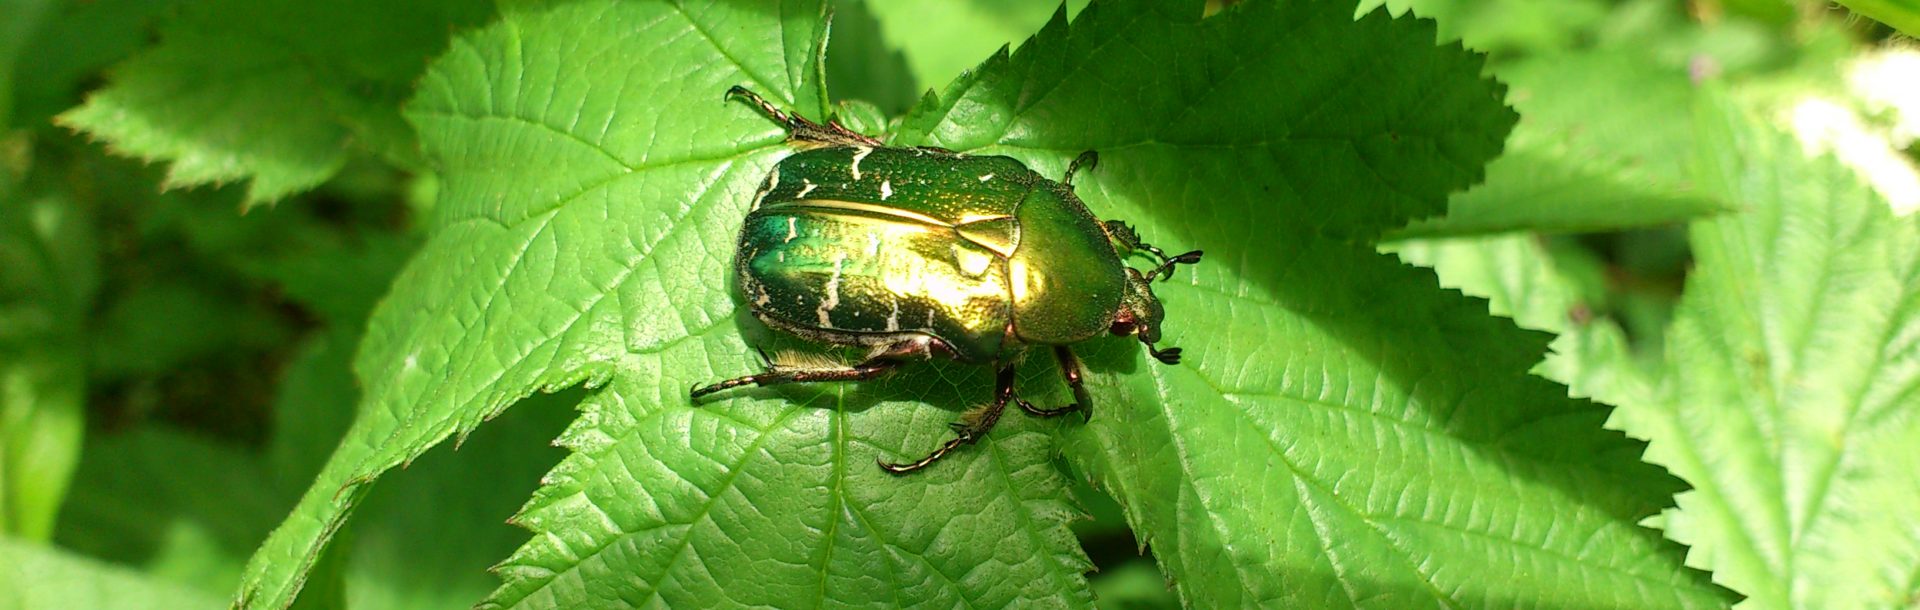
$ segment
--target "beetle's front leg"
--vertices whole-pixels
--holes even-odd
[[[906,474],[927,467],[961,446],[974,443],[985,437],[998,421],[1008,403],[1015,400],[1014,382],[1016,378],[1014,366],[1006,365],[999,369],[996,379],[996,390],[993,402],[980,411],[971,413],[961,421],[949,425],[956,432],[956,438],[949,440],[922,459],[908,463],[890,463],[883,460],[877,460],[881,469],[892,474]]]
[[[741,86],[733,86],[725,93],[728,99],[742,99],[753,105],[770,118],[780,123],[787,132],[789,141],[807,142],[831,145],[879,147],[885,145],[875,138],[854,132],[839,124],[837,120],[830,120],[824,124],[816,123],[796,114],[784,112],[757,94]]]
[[[1159,248],[1144,241],[1132,227],[1120,220],[1109,220],[1102,222],[1110,237],[1128,251],[1144,251],[1161,261],[1160,265],[1145,274],[1148,280],[1170,278],[1176,265],[1181,264],[1198,264],[1204,252],[1196,250],[1173,256],[1169,256]]]

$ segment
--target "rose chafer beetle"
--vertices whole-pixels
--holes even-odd
[[[1073,174],[1097,160],[1091,151],[1075,159],[1060,182],[1045,178],[1011,157],[966,155],[931,147],[890,147],[831,121],[823,125],[782,111],[754,93],[736,85],[726,98],[746,100],[788,130],[788,140],[803,150],[781,160],[760,185],[740,234],[734,260],[737,285],[752,314],[770,327],[817,343],[868,348],[865,359],[853,365],[766,362],[766,371],[692,389],[693,399],[739,386],[872,379],[905,363],[938,357],[996,367],[996,389],[991,403],[950,425],[957,435],[920,461],[878,464],[895,475],[924,468],[957,448],[985,437],[1009,402],[1036,416],[1054,416],[1078,410],[1090,418],[1091,404],[1071,345],[1106,333],[1135,336],[1161,363],[1178,363],[1179,348],[1157,348],[1164,312],[1150,282],[1171,277],[1176,265],[1198,263],[1200,250],[1172,256],[1146,243],[1124,222],[1098,220],[1072,190]],[[1076,403],[1044,410],[1020,398],[1015,390],[1015,365],[1029,347],[1050,346]],[[1125,266],[1123,257],[1136,253],[1154,256],[1158,265],[1144,272]]]

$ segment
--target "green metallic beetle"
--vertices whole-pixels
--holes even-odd
[[[906,362],[938,357],[997,367],[997,384],[992,403],[951,425],[957,436],[918,461],[900,464],[879,461],[882,469],[897,475],[924,468],[960,446],[976,442],[992,428],[1009,402],[1038,417],[1091,410],[1076,357],[1068,346],[1107,333],[1136,336],[1161,363],[1177,364],[1181,350],[1157,348],[1164,311],[1149,284],[1171,276],[1176,265],[1199,262],[1200,250],[1171,257],[1143,241],[1123,222],[1097,220],[1070,188],[1074,172],[1096,161],[1091,151],[1074,160],[1060,183],[1047,179],[1009,156],[969,156],[931,147],[894,148],[831,121],[823,125],[783,112],[749,90],[734,86],[726,97],[744,99],[787,129],[789,141],[803,149],[779,162],[761,185],[740,234],[734,263],[738,287],[754,315],[772,328],[818,343],[869,348],[866,358],[854,365],[766,363],[766,371],[692,389],[693,399],[743,385],[872,379]],[[1050,345],[1077,403],[1054,409],[1039,409],[1015,394],[1015,365],[1029,346]],[[1158,266],[1144,273],[1125,265],[1122,258],[1137,251],[1156,257]]]

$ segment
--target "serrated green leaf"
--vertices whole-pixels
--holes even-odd
[[[86,318],[91,308],[98,275],[90,217],[64,198],[42,196],[23,201],[12,193],[0,192],[0,533],[37,541],[49,537],[80,452],[84,426]]]
[[[883,499],[828,485],[838,469],[771,463],[764,456],[844,448],[852,432],[899,452],[933,445],[951,411],[920,403],[836,415],[792,401],[765,399],[690,409],[684,387],[757,366],[731,325],[735,305],[721,285],[735,230],[754,186],[783,151],[779,130],[748,107],[721,100],[729,85],[745,85],[817,118],[825,113],[819,66],[826,5],[793,1],[773,12],[720,3],[574,3],[511,10],[500,25],[460,39],[429,73],[409,114],[446,176],[429,243],[396,283],[400,288],[377,312],[356,368],[369,389],[361,417],[301,504],[251,563],[239,603],[247,607],[280,607],[293,597],[308,566],[376,476],[452,434],[463,434],[522,395],[581,382],[613,383],[596,395],[594,413],[569,436],[607,440],[579,450],[539,498],[566,496],[568,509],[550,515],[531,505],[523,518],[540,536],[501,570],[508,580],[492,603],[551,600],[576,608],[660,595],[668,604],[700,606],[716,600],[708,570],[734,570],[745,585],[724,595],[835,600],[893,593],[871,581],[894,561],[896,578],[932,579],[905,594],[997,604],[1055,597],[1086,602],[1057,476],[1049,467],[1044,435],[1028,432],[999,447],[1009,458],[979,460],[973,471],[1036,498],[1014,503],[923,480]],[[760,438],[726,476],[693,478],[710,435],[668,425],[691,420],[722,438]],[[676,453],[685,479],[654,470],[643,488],[622,460],[595,467],[607,452]],[[701,549],[702,562],[643,563],[627,548],[658,537],[681,541],[658,549]],[[778,548],[723,552],[731,537],[787,540]],[[597,529],[549,531],[551,521],[609,516]],[[712,507],[705,498],[744,493],[753,484],[753,506]],[[849,459],[848,476],[878,477],[865,450]],[[643,506],[674,509],[667,524],[630,511]],[[663,487],[655,504],[628,504],[622,498]],[[1011,528],[1018,544],[984,536],[993,527]],[[592,57],[646,57],[645,63],[593,62]],[[862,510],[860,526],[809,527],[851,518]],[[614,425],[625,419],[646,424],[630,434]],[[975,542],[957,547],[948,530]],[[565,475],[583,470],[596,474],[585,481]],[[752,426],[782,425],[762,436]],[[577,583],[592,574],[593,594]],[[1006,565],[975,574],[995,559]],[[716,533],[716,525],[749,529]],[[972,505],[971,517],[951,512]]]
[[[1700,112],[1699,175],[1703,188],[1742,204],[1742,213],[1694,224],[1689,235],[1697,261],[1667,340],[1667,367],[1650,399],[1622,401],[1621,420],[1629,432],[1653,440],[1647,459],[1668,466],[1695,486],[1665,518],[1672,537],[1693,547],[1689,563],[1713,570],[1716,580],[1749,596],[1743,608],[1904,608],[1920,595],[1920,537],[1905,507],[1920,505],[1920,372],[1920,230],[1911,216],[1898,217],[1848,169],[1829,158],[1806,159],[1799,144],[1716,100]]]
[[[248,180],[247,205],[269,202],[315,187],[340,170],[354,146],[406,164],[416,156],[414,138],[398,113],[399,103],[429,57],[441,50],[451,29],[476,23],[490,14],[486,3],[469,0],[393,3],[370,0],[327,2],[231,0],[191,4],[163,31],[161,44],[117,66],[108,86],[92,94],[85,104],[59,116],[61,123],[88,133],[121,154],[170,162],[167,186],[190,186]]]
[[[1645,396],[1647,381],[1630,356],[1625,333],[1612,320],[1596,317],[1594,304],[1588,302],[1570,272],[1560,269],[1538,235],[1506,234],[1478,237],[1410,240],[1392,243],[1387,247],[1404,261],[1434,269],[1442,286],[1458,289],[1468,295],[1487,299],[1492,314],[1511,318],[1523,328],[1557,333],[1547,357],[1533,370],[1536,374],[1567,385],[1575,397],[1603,397],[1609,402],[1628,396]]]
[[[1635,523],[1668,504],[1679,482],[1636,459],[1643,445],[1600,427],[1608,411],[1525,373],[1544,353],[1545,339],[1485,315],[1485,306],[1437,288],[1433,277],[1351,244],[1407,219],[1436,213],[1449,191],[1471,184],[1513,121],[1474,57],[1455,46],[1435,47],[1431,24],[1374,13],[1357,20],[1338,3],[1240,3],[1205,21],[1199,3],[1118,3],[1093,5],[1071,26],[1058,19],[1011,57],[997,57],[907,118],[903,139],[980,152],[1012,154],[1054,173],[1081,149],[1102,152],[1101,166],[1076,184],[1098,214],[1133,221],[1162,248],[1205,248],[1208,260],[1157,288],[1168,306],[1168,342],[1187,349],[1182,366],[1157,366],[1126,340],[1084,346],[1097,413],[1091,425],[1066,429],[1066,457],[1116,496],[1188,605],[1196,607],[1499,607],[1720,607],[1729,600],[1681,564],[1679,549]]]
[[[1678,222],[1729,210],[1730,206],[1693,189],[1685,168],[1692,141],[1690,110],[1695,91],[1686,73],[1663,67],[1636,51],[1619,50],[1557,54],[1503,64],[1495,74],[1512,88],[1508,97],[1522,117],[1509,140],[1506,154],[1488,165],[1486,182],[1453,196],[1446,216],[1416,222],[1394,233],[1396,238],[1495,233],[1522,229],[1551,232],[1583,232],[1615,230]]]
[[[1281,19],[1265,8],[1228,11],[1219,20],[1196,23],[1199,9],[1180,3],[1147,13],[1127,31],[1072,34],[1058,17],[1029,44],[1052,43],[1048,51],[996,56],[905,119],[900,139],[956,149],[1039,150],[1067,159],[1081,150],[1101,150],[1104,162],[1186,148],[1214,147],[1273,157],[1244,159],[1239,165],[1220,164],[1213,173],[1181,176],[1144,175],[1168,167],[1163,163],[1132,164],[1141,179],[1189,185],[1192,201],[1259,197],[1281,210],[1291,226],[1340,235],[1371,237],[1394,224],[1439,213],[1443,202],[1419,194],[1444,193],[1477,180],[1484,160],[1496,154],[1514,115],[1498,104],[1498,89],[1489,82],[1474,90],[1445,87],[1448,78],[1475,79],[1481,61],[1464,52],[1432,53],[1433,36],[1390,36],[1385,16],[1368,17],[1351,27],[1302,27],[1297,39],[1245,32],[1258,19]],[[1154,56],[1099,46],[1109,38],[1126,34],[1153,45]],[[1055,80],[1074,73],[1041,60],[1128,77],[1105,80],[1086,77]],[[1271,180],[1244,180],[1248,167],[1273,167],[1280,174]],[[1367,52],[1321,53],[1320,45],[1366,46]],[[1343,163],[1353,174],[1328,174],[1316,164]],[[1341,108],[1386,106],[1370,112],[1343,118]],[[1175,55],[1178,49],[1204,50],[1212,54],[1189,59]],[[1405,99],[1380,99],[1381,90],[1407,91]],[[1361,200],[1374,205],[1328,205],[1327,201]],[[1415,91],[1433,91],[1427,99],[1414,98]]]
[[[10,125],[0,110],[0,125],[34,128],[48,127],[52,116],[79,103],[85,81],[98,75],[101,69],[126,57],[148,43],[154,20],[173,6],[175,0],[98,0],[83,2],[58,2],[42,0],[10,0],[0,4],[0,14],[8,15],[7,25],[23,29],[0,32],[0,47],[12,42],[19,45],[11,59],[0,59],[0,73],[6,72],[11,62],[13,109]],[[24,28],[34,23],[35,15],[29,8],[39,11],[39,28]],[[8,96],[7,85],[0,85],[0,99]],[[0,49],[0,58],[8,54]],[[8,106],[1,100],[0,109]]]
[[[218,603],[216,597],[141,574],[51,548],[0,536],[0,610],[61,610],[77,608],[151,609],[162,610],[212,607]]]

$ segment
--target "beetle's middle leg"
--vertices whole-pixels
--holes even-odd
[[[1018,405],[1031,415],[1042,417],[1051,417],[1066,414],[1077,410],[1083,412],[1083,421],[1090,421],[1092,404],[1091,398],[1085,389],[1081,371],[1078,360],[1069,347],[1064,345],[1054,346],[1054,353],[1064,379],[1074,395],[1075,403],[1051,409],[1041,409],[1024,400],[1016,399]]]
[[[906,474],[927,467],[961,446],[975,443],[986,436],[1000,418],[1007,404],[1016,400],[1014,389],[1016,370],[1013,365],[1003,365],[996,375],[996,389],[993,402],[980,411],[971,413],[961,421],[949,424],[956,434],[956,438],[949,440],[925,457],[911,463],[891,463],[878,459],[880,469],[893,474]]]

